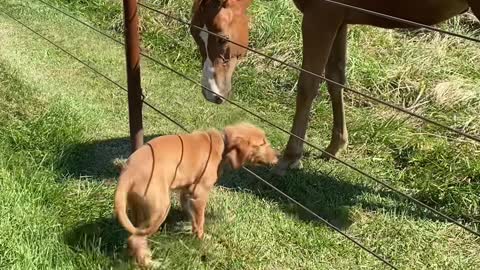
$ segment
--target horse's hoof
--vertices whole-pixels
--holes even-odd
[[[275,167],[274,166],[273,172],[275,175],[280,176],[284,176],[289,169],[301,169],[303,168],[303,164],[300,158],[293,161],[289,160],[281,159]]]
[[[321,152],[323,153],[319,156],[320,158],[321,159],[325,161],[328,161],[332,159],[332,156],[336,156],[334,155],[333,155],[330,153],[326,151],[325,152]]]
[[[320,156],[320,158],[326,161],[328,161],[332,159],[334,159],[338,156],[340,152],[344,151],[347,147],[347,143],[345,140],[345,142],[338,144],[331,144],[324,150]]]

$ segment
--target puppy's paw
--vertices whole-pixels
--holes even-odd
[[[203,230],[198,230],[196,233],[196,235],[199,240],[203,240],[205,235]]]
[[[136,262],[139,267],[143,269],[151,269],[153,265],[154,261],[153,262],[151,254],[149,250],[142,250],[136,254]]]
[[[204,233],[203,238],[203,240],[209,240],[213,237],[212,236],[206,233]]]
[[[152,260],[150,266],[150,268],[154,269],[158,269],[162,266],[162,262],[158,260]]]

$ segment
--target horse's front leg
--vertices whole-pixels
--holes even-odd
[[[302,24],[303,48],[303,57],[302,68],[317,74],[323,74],[333,42],[342,20],[340,15],[333,14],[324,15],[305,12]],[[292,128],[290,132],[303,139],[305,138],[310,113],[313,101],[318,93],[319,85],[322,81],[321,79],[301,71],[298,84],[296,102],[296,109]],[[303,152],[303,141],[294,136],[290,136],[287,146],[282,158],[275,169],[275,173],[282,176],[290,168],[297,168],[301,166],[301,159]]]
[[[325,154],[321,155],[328,160],[332,156],[336,156],[338,152],[342,150],[347,146],[348,140],[348,135],[345,118],[343,94],[343,86],[346,82],[346,76],[345,72],[346,62],[347,34],[347,24],[342,25],[337,34],[326,67],[326,77],[331,80],[337,83],[327,82],[327,86],[331,101],[333,116],[333,124],[330,144],[325,151],[331,155]]]

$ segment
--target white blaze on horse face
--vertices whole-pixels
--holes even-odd
[[[207,88],[213,92],[210,92],[204,89],[202,90],[205,96],[209,101],[213,101],[215,97],[214,93],[220,95],[220,90],[215,80],[214,74],[214,69],[213,64],[209,57],[208,52],[208,38],[209,34],[205,31],[201,31],[200,36],[204,43],[206,54],[206,58],[203,66],[202,85]],[[207,28],[204,24],[203,30],[207,30]]]

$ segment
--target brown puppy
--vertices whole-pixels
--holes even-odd
[[[122,169],[115,197],[115,212],[121,225],[132,234],[128,239],[129,253],[136,258],[137,263],[145,266],[151,264],[151,256],[146,238],[156,232],[167,216],[170,206],[170,190],[179,190],[182,208],[189,213],[192,223],[192,232],[202,239],[204,235],[204,215],[209,192],[217,181],[221,173],[224,164],[229,164],[234,169],[239,169],[243,164],[274,165],[278,160],[278,153],[272,149],[265,136],[264,131],[252,125],[243,123],[226,127],[223,132],[212,130],[205,132],[197,132],[190,134],[161,136],[150,141],[132,154]],[[131,221],[127,215],[127,207],[132,210]]]

